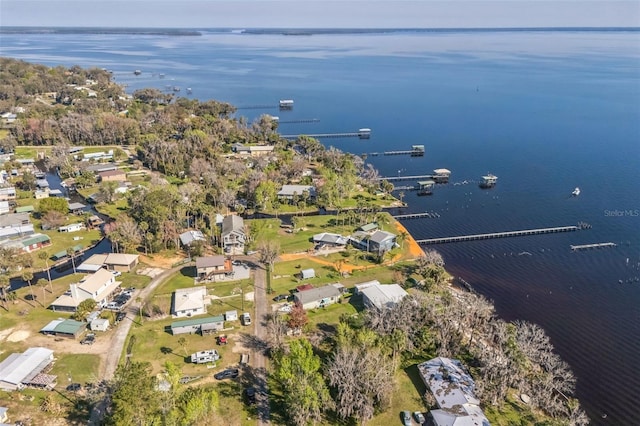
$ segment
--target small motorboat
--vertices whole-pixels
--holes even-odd
[[[579,195],[580,194],[580,190],[579,187],[576,187],[572,193],[571,195],[575,197]]]

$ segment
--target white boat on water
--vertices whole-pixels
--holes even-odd
[[[576,187],[572,193],[572,197],[573,195],[574,197],[579,195],[580,194],[580,190],[579,187]]]

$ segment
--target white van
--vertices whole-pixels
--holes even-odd
[[[242,324],[246,326],[251,324],[251,318],[249,313],[243,313],[241,317],[241,320]]]

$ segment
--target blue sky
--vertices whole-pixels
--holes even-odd
[[[309,0],[85,0],[0,0],[0,26],[171,27],[194,28],[205,27],[277,27],[298,28],[321,27],[345,28],[382,27],[391,28],[414,27],[552,27],[575,26],[640,26],[640,1],[597,0],[593,1],[576,0],[560,1],[536,0],[449,0],[445,1],[429,0],[414,1],[360,0],[325,1]]]

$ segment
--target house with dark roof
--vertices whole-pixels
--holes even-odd
[[[244,222],[241,216],[235,215],[227,215],[223,220],[221,234],[223,248],[225,253],[234,254],[243,254],[245,244],[247,239],[244,228]]]
[[[378,230],[370,234],[366,234],[362,231],[358,231],[352,235],[350,241],[356,248],[378,254],[386,252],[392,249],[396,246],[396,235],[386,231]]]
[[[427,424],[435,426],[468,425],[487,426],[491,425],[481,409],[479,400],[475,395],[475,383],[460,361],[454,359],[438,357],[417,365],[420,375],[427,388],[433,395],[439,409],[431,410],[428,414]]]
[[[224,278],[226,274],[229,274],[233,272],[233,268],[231,260],[222,255],[214,255],[216,256],[196,257],[196,271],[198,280],[215,280]]]
[[[336,303],[339,299],[341,295],[340,289],[333,285],[328,285],[297,292],[293,295],[295,303],[299,303],[305,310],[323,307]]]

